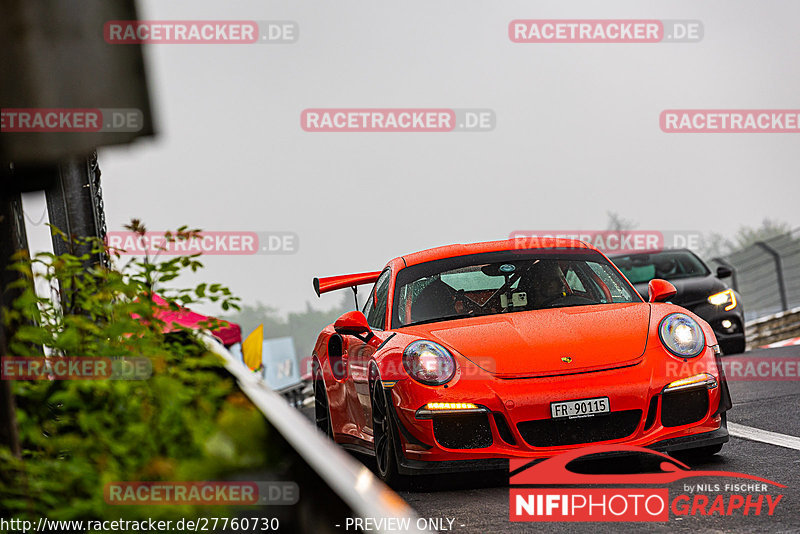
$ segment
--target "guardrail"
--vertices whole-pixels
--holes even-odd
[[[768,316],[763,317],[746,323],[746,336],[749,348],[756,348],[773,343],[783,341],[789,339],[800,337],[800,306],[785,312],[781,312]]]
[[[319,432],[300,412],[289,405],[285,399],[272,390],[256,375],[234,357],[218,340],[208,335],[200,335],[207,348],[224,359],[226,369],[235,377],[242,392],[246,395],[273,426],[332,490],[361,518],[408,518],[410,527],[404,532],[417,533],[430,532],[416,528],[417,516],[404,500],[375,476],[368,468],[354,459]],[[370,532],[391,532],[384,529],[376,528]]]
[[[745,313],[745,319],[749,322],[761,317],[770,316],[780,312],[786,312],[800,305],[800,227],[790,232],[768,239],[763,240],[719,258],[710,260],[733,270],[732,285],[742,296]]]

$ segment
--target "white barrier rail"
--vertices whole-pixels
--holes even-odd
[[[782,341],[797,337],[800,337],[800,307],[787,311],[778,313],[756,319],[746,323],[745,329],[748,346],[752,348],[756,348],[773,343]]]
[[[404,532],[422,533],[430,531],[415,529],[417,516],[404,500],[375,476],[366,466],[362,465],[325,437],[298,411],[287,404],[286,400],[272,390],[243,364],[234,358],[219,341],[209,335],[200,335],[208,349],[224,359],[226,369],[236,378],[240,388],[269,421],[308,464],[360,518],[409,518],[410,529]],[[394,533],[394,531],[375,529],[370,532]]]

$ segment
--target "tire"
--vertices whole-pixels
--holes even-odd
[[[740,339],[724,343],[720,343],[720,349],[724,355],[728,355],[737,354],[745,352],[746,344],[745,339]]]
[[[375,455],[376,471],[379,478],[392,487],[396,489],[406,486],[407,478],[399,474],[398,463],[396,452],[396,443],[397,436],[389,409],[389,405],[381,380],[376,380],[373,385],[372,392],[372,400],[373,444]]]
[[[333,441],[333,436],[328,399],[324,381],[320,373],[318,371],[314,376],[315,412],[315,423],[318,429],[322,432]]]

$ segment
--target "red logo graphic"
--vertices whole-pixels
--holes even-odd
[[[772,515],[783,495],[760,495],[754,499],[752,495],[732,495],[726,500],[724,495],[717,495],[714,500],[705,495],[679,495],[670,504],[668,488],[615,487],[611,488],[550,487],[540,488],[511,488],[510,493],[510,508],[509,517],[511,521],[566,521],[571,522],[594,521],[668,521],[670,508],[676,515],[731,515],[735,509],[746,515],[752,510],[754,515],[761,515],[763,505],[767,515]],[[723,477],[745,479],[758,482],[765,488],[767,484],[783,488],[782,484],[760,477],[737,472],[706,470],[693,470],[685,464],[665,454],[641,447],[621,445],[597,445],[573,450],[535,464],[527,459],[510,459],[511,485],[539,486],[620,485],[667,484],[691,477]],[[611,457],[626,454],[640,454],[659,461],[659,471],[650,473],[600,474],[580,473],[569,468],[573,462],[597,455]],[[746,485],[726,484],[725,489],[735,489]]]

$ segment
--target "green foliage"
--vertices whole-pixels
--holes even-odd
[[[162,284],[176,280],[182,271],[203,268],[196,255],[171,257],[158,262],[156,257],[134,258],[119,267],[86,266],[91,255],[77,256],[42,253],[32,259],[20,254],[14,267],[25,276],[18,282],[23,294],[4,315],[9,322],[20,325],[9,345],[13,356],[36,356],[45,346],[49,354],[83,357],[149,357],[154,372],[148,380],[45,380],[13,382],[23,457],[17,460],[7,449],[0,448],[0,510],[16,518],[46,516],[52,519],[152,518],[179,517],[204,514],[204,508],[185,506],[115,506],[104,503],[103,486],[113,481],[218,480],[237,470],[264,467],[268,463],[264,446],[268,430],[263,418],[238,389],[215,355],[208,352],[190,331],[164,332],[164,324],[156,315],[158,306],[151,297],[156,290],[172,310],[207,301],[218,302],[223,309],[238,309],[237,298],[220,284],[203,284],[189,289],[170,289]],[[86,240],[93,254],[110,254],[119,265],[119,255],[105,249],[100,242]],[[34,272],[39,284],[46,284],[56,298],[39,297],[33,288]],[[197,231],[181,228],[166,239],[191,239]],[[127,228],[143,236],[145,228],[136,220]]]

